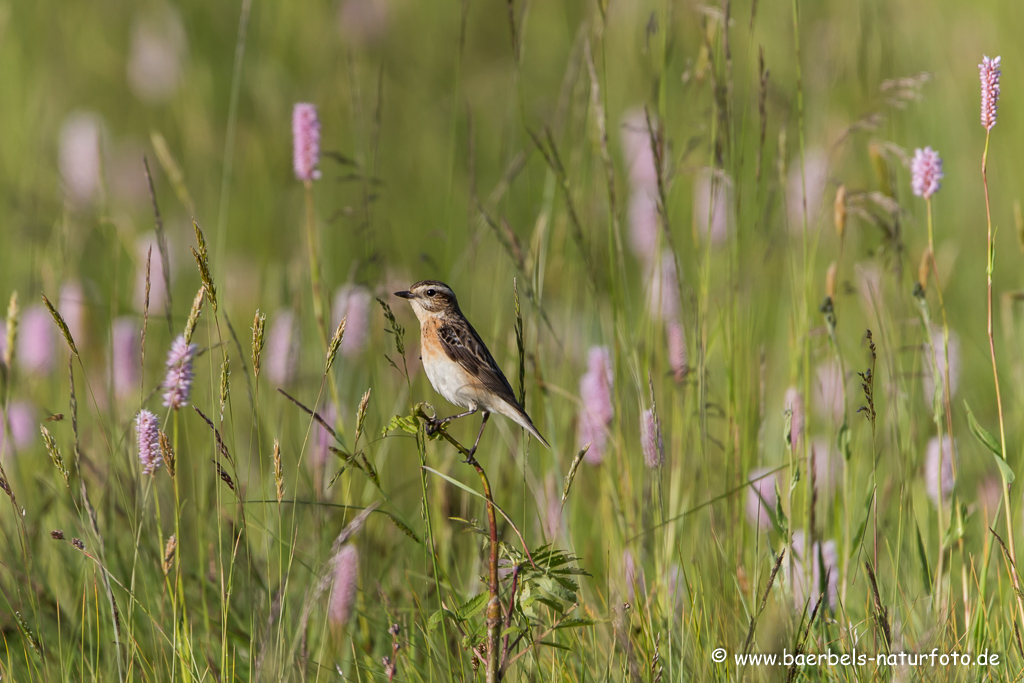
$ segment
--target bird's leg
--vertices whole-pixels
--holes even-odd
[[[468,464],[475,464],[475,453],[478,447],[485,426],[490,416],[490,412],[484,410],[482,418],[482,422],[472,449],[469,452],[465,462]]]
[[[428,434],[433,434],[440,430],[445,425],[453,420],[475,414],[479,410],[478,406],[473,408],[465,412],[442,419],[435,418],[430,421],[427,427]]]

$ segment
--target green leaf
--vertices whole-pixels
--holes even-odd
[[[995,457],[995,461],[1005,484],[1010,484],[1014,482],[1015,478],[1015,474],[1006,461],[1005,457],[999,444],[995,439],[992,434],[982,427],[975,417],[965,399],[964,403],[967,413],[969,426],[972,433]]]
[[[931,580],[930,569],[924,542],[920,531],[920,527],[915,524],[917,543],[917,548],[922,571],[923,580],[925,587],[925,593],[930,593],[932,589],[931,586]]]
[[[462,530],[465,532],[475,533],[489,538],[489,532],[478,525],[474,522],[464,518],[452,516],[449,520],[461,523],[466,527]]]
[[[410,434],[416,434],[418,429],[417,421],[414,417],[408,416],[404,416],[394,415],[389,422],[382,430],[382,435],[387,436],[389,432],[394,431],[399,429]]]
[[[428,621],[428,631],[433,631],[439,625],[442,618],[446,617],[457,623],[465,622],[480,613],[486,605],[489,597],[488,593],[484,592],[475,596],[454,610],[443,608],[432,614]]]
[[[432,614],[428,620],[427,629],[429,633],[433,632],[440,624],[442,618],[447,617],[455,621],[456,621],[455,615],[449,610],[442,608]]]
[[[489,593],[481,592],[463,604],[458,608],[459,620],[464,621],[470,619],[480,613],[486,605],[489,599]]]
[[[953,512],[950,519],[950,524],[943,542],[943,547],[948,548],[959,540],[965,536],[965,524],[966,506],[954,498],[952,508]]]
[[[849,461],[852,453],[851,446],[851,434],[848,426],[845,421],[840,428],[836,441],[839,452],[841,453],[846,461]]]
[[[875,492],[873,487],[868,490],[867,498],[864,503],[864,513],[863,518],[857,530],[850,548],[851,554],[851,558],[859,549],[870,517],[870,513]]]
[[[436,475],[472,495],[486,501],[488,500],[483,494],[456,480],[428,466],[421,466],[424,470]],[[511,518],[499,505],[490,501],[493,505],[495,509],[512,527],[517,529],[515,522]]]
[[[598,622],[592,619],[584,618],[576,618],[574,619],[567,619],[557,624],[554,628],[555,630],[573,628],[585,627],[594,625]]]
[[[981,426],[975,417],[966,399],[964,403],[967,414],[970,430],[979,441],[995,455],[1001,458],[1003,457],[1000,446],[991,433]]]
[[[766,508],[769,512],[772,523],[781,536],[785,538],[788,534],[788,519],[782,506],[783,497],[779,490],[777,478],[775,484],[776,507],[773,514],[770,508]]]
[[[997,457],[995,461],[1000,471],[1005,485],[1012,484],[1015,479],[1015,475],[1012,469],[1006,461]]]

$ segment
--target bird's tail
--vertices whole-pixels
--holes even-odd
[[[513,406],[511,411],[507,415],[518,424],[529,432],[547,449],[551,451],[551,446],[534,425],[528,414],[518,406]]]

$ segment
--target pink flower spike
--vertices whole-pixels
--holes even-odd
[[[984,55],[982,62],[979,66],[981,89],[981,125],[989,131],[993,128],[997,121],[998,100],[1000,95],[1001,57],[990,58]]]
[[[362,286],[356,285],[345,285],[336,291],[332,306],[332,328],[336,327],[342,318],[346,317],[346,324],[344,336],[341,343],[340,350],[345,357],[356,357],[365,349],[370,333],[370,322],[371,306],[373,299],[369,290]]]
[[[666,330],[669,362],[675,382],[682,382],[685,378],[689,371],[688,360],[688,352],[684,328],[677,319],[668,323]]]
[[[148,410],[142,409],[136,417],[136,426],[139,460],[143,467],[143,474],[153,474],[162,462],[159,440],[159,424],[157,416]]]
[[[6,416],[0,409],[0,455],[28,448],[39,434],[35,412],[31,406],[23,402],[14,401],[7,408]],[[5,433],[8,423],[10,427],[10,433]]]
[[[324,427],[317,423],[314,427],[315,435],[311,454],[310,463],[314,470],[324,470],[330,462],[331,454],[329,449],[333,442],[331,435]],[[319,411],[325,422],[333,427],[337,421],[338,411],[333,404],[328,404]]]
[[[132,391],[140,389],[139,381],[141,369],[140,329],[134,317],[123,316],[113,321],[111,333],[111,380],[115,396],[121,398],[129,396]]]
[[[166,362],[167,372],[162,388],[165,389],[163,405],[176,410],[188,405],[193,377],[192,362],[199,349],[195,344],[187,344],[183,335],[179,335],[173,343]]]
[[[577,436],[580,447],[590,444],[590,448],[584,458],[587,463],[594,465],[600,464],[603,458],[608,435],[608,430],[614,415],[612,400],[613,374],[610,350],[606,347],[592,347],[588,354],[588,369],[580,381],[581,407],[577,431]]]
[[[274,314],[269,328],[266,334],[266,348],[265,353],[267,378],[276,386],[284,386],[291,383],[294,379],[298,368],[300,345],[295,316],[291,309],[284,309]]]
[[[328,621],[336,627],[344,627],[350,620],[354,611],[358,587],[358,552],[355,546],[350,544],[345,544],[331,560],[333,567],[333,580],[331,593],[328,603]]]
[[[297,178],[305,183],[320,178],[320,172],[316,169],[319,159],[320,137],[320,126],[315,105],[307,103],[299,103],[294,106],[293,115],[293,137],[294,169]]]
[[[56,328],[50,315],[42,305],[33,305],[22,313],[17,340],[17,356],[24,370],[30,374],[37,375],[46,375],[53,369],[55,360],[55,343]]]
[[[914,194],[928,200],[940,187],[939,181],[943,178],[942,161],[938,153],[930,147],[916,149],[914,157],[911,163],[912,181],[912,188]]]
[[[837,543],[832,539],[823,543],[814,543],[810,550],[812,554],[810,561],[811,576],[807,575],[804,555],[806,542],[803,530],[799,530],[792,533],[792,587],[794,600],[798,609],[806,608],[808,603],[815,603],[821,589],[825,589],[825,596],[830,609],[835,609],[837,600],[839,559]]]

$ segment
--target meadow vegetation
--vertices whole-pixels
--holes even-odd
[[[902,0],[756,2],[433,2],[338,0],[322,3],[0,1],[0,125],[8,132],[0,157],[0,326],[0,679],[16,681],[443,680],[1018,680],[1024,663],[1024,596],[1016,563],[1022,535],[1021,444],[1024,437],[1024,219],[1019,196],[1024,4]],[[552,449],[501,416],[491,418],[469,467],[479,415],[433,429],[431,419],[461,412],[433,391],[419,364],[419,324],[397,292],[424,278],[448,282]],[[867,653],[859,664],[742,665],[737,655]],[[971,665],[892,659],[878,666],[874,656],[936,652],[968,655]]]

